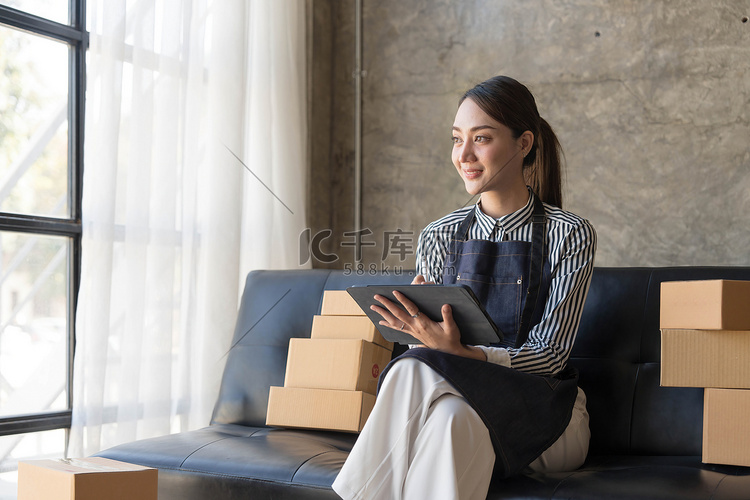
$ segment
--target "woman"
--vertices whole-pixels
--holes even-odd
[[[442,306],[442,322],[435,322],[421,314],[403,294],[396,295],[406,312],[383,297],[376,297],[383,307],[372,306],[383,318],[382,324],[410,333],[427,348],[410,349],[383,372],[376,405],[332,488],[344,498],[379,499],[485,499],[493,474],[503,477],[525,471],[572,471],[585,461],[590,436],[584,394],[577,386],[577,372],[566,365],[574,341],[592,272],[596,241],[594,229],[586,220],[562,210],[560,146],[550,126],[540,117],[533,97],[526,87],[509,77],[497,76],[475,86],[461,98],[453,126],[453,162],[469,194],[481,196],[478,205],[458,210],[428,225],[420,235],[417,253],[420,271],[413,283],[469,284],[504,335],[503,344],[488,347],[463,345],[449,305]]]

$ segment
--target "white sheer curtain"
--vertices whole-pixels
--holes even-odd
[[[73,421],[68,455],[81,456],[124,442],[208,425],[236,316],[239,294],[246,273],[251,269],[297,267],[298,238],[306,223],[305,0],[88,0],[91,45],[88,64],[83,215],[83,255],[74,368]]]

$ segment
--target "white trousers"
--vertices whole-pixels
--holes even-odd
[[[494,465],[495,456],[488,430],[478,415],[450,384],[425,364],[415,359],[402,359],[391,368],[379,392],[375,406],[342,469],[333,484],[334,491],[344,499],[373,499],[394,500],[436,499],[485,500],[488,491]],[[529,467],[535,471],[563,471],[577,469],[585,460],[589,440],[588,417],[585,406],[585,395],[579,390],[571,421],[563,435]]]

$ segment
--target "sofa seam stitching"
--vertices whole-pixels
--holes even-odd
[[[241,437],[239,436],[227,436],[212,441],[201,446],[189,453],[182,461],[179,467],[181,471],[184,464],[191,456],[204,448],[208,446],[230,438],[231,437]],[[250,435],[242,436],[247,438],[251,437],[255,434],[261,429],[253,431]]]
[[[724,474],[720,481],[717,483],[715,487],[711,493],[709,500],[713,500],[720,486],[723,482],[728,476],[727,474]]]
[[[217,439],[203,445],[189,453],[181,462],[179,467],[182,468],[184,464],[191,456],[199,451],[204,448],[212,444],[228,439],[228,437],[222,437],[224,438]]]
[[[333,452],[331,451],[333,450],[328,450],[319,453],[310,457],[302,462],[295,470],[292,474],[291,477],[290,482],[293,481],[298,471],[307,463],[313,459],[325,454]]]
[[[646,295],[642,312],[641,323],[641,327],[639,330],[638,357],[636,363],[637,368],[635,373],[634,388],[631,403],[631,409],[629,418],[628,449],[630,453],[633,449],[634,418],[639,378],[641,374],[641,365],[643,357],[643,330],[646,324],[646,315],[652,287],[654,272],[650,269],[646,290]]]
[[[326,490],[331,488],[329,487],[308,483],[293,483],[290,481],[268,479],[246,476],[241,476],[236,474],[220,473],[182,467],[155,467],[160,470],[169,470],[177,472],[189,472],[216,477],[232,478],[245,481],[253,481],[287,485],[291,487],[311,487]]]
[[[573,471],[557,483],[550,497],[550,499],[552,499],[556,496],[559,489],[563,484],[565,482],[575,475],[580,471],[577,470]]]

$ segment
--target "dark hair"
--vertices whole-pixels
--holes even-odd
[[[515,139],[528,130],[534,134],[534,141],[532,147],[524,159],[523,164],[526,182],[543,201],[562,208],[562,148],[552,128],[539,114],[534,97],[526,86],[512,78],[505,76],[496,76],[476,85],[465,93],[459,101],[459,105],[468,97],[487,114],[511,130]]]

